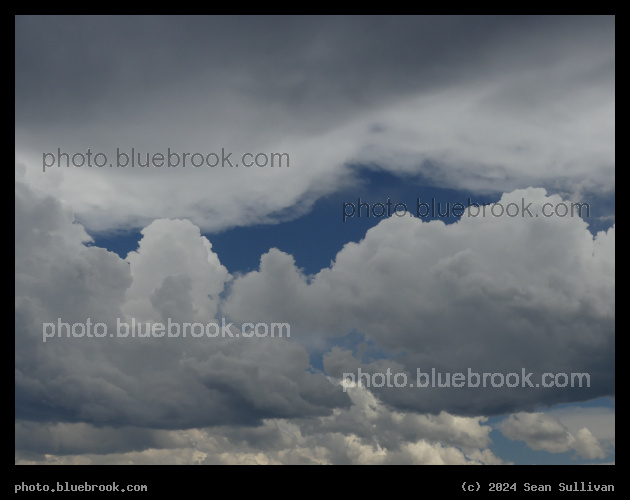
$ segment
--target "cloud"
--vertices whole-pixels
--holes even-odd
[[[562,453],[574,449],[578,455],[586,459],[605,458],[607,454],[597,439],[588,428],[584,427],[573,434],[555,417],[541,413],[526,413],[521,412],[511,415],[500,424],[500,429],[503,434],[510,439],[523,441],[531,448],[535,450],[543,450],[553,453]]]
[[[138,463],[167,461],[227,463],[492,463],[501,461],[489,452],[489,428],[481,415],[610,393],[613,374],[609,360],[614,346],[614,227],[593,237],[581,219],[538,218],[505,220],[465,217],[452,226],[408,217],[384,219],[359,242],[347,244],[330,267],[311,277],[303,276],[291,256],[274,249],[261,257],[261,269],[232,278],[221,264],[210,243],[189,220],[157,220],[144,229],[139,248],[125,259],[94,245],[67,205],[27,185],[19,177],[16,181],[16,419],[19,432],[19,461],[40,460],[42,452],[58,463],[87,460],[91,463],[131,461]],[[454,372],[469,366],[479,371],[516,371],[521,365],[532,371],[589,371],[594,385],[589,389],[462,390],[360,387],[344,391],[333,380],[312,369],[309,354],[320,349],[327,374],[339,380],[344,372],[404,371],[413,380],[415,366]],[[218,313],[235,322],[285,322],[291,325],[291,338],[98,338],[55,337],[42,342],[42,323],[101,321],[114,333],[120,321],[162,322],[171,314],[175,321],[216,321]],[[547,449],[574,448],[582,457],[599,458],[600,442],[590,431],[581,429],[539,442]],[[289,424],[301,451],[266,448],[264,431],[254,431],[249,438],[243,428],[268,425],[271,421]],[[183,445],[170,444],[180,430],[199,429],[203,437],[210,426],[223,429],[225,441],[197,453]],[[330,344],[354,329],[383,350],[382,359],[363,359],[353,351]],[[504,194],[503,205],[526,197],[534,206],[562,200],[539,188]],[[122,446],[126,433],[135,433],[136,439]],[[243,450],[234,443],[252,440]],[[180,451],[165,454],[169,446]],[[563,355],[571,344],[571,357]]]
[[[569,408],[562,408],[550,409],[547,413],[559,419],[572,433],[576,433],[581,427],[588,427],[591,432],[601,441],[605,441],[614,443],[615,435],[615,413],[614,408],[604,407],[587,407],[573,406]]]
[[[503,194],[501,205],[531,203],[532,217],[465,217],[451,226],[439,221],[426,222],[414,217],[392,217],[371,228],[361,242],[345,244],[332,265],[311,277],[303,276],[291,256],[274,248],[261,257],[260,269],[238,277],[231,283],[222,310],[235,321],[289,321],[293,327],[295,341],[323,349],[326,373],[341,378],[344,373],[386,373],[405,373],[408,381],[416,383],[417,370],[447,373],[516,373],[519,377],[519,388],[381,388],[374,389],[384,401],[397,407],[435,413],[496,414],[519,410],[533,410],[537,405],[582,400],[614,393],[614,370],[611,365],[614,351],[614,227],[593,237],[582,218],[542,217],[541,207],[547,202],[555,206],[565,202],[557,195],[548,196],[544,190],[531,188]],[[315,339],[341,337],[355,330],[384,353],[379,360],[362,359],[346,347],[325,350]],[[543,373],[589,373],[591,387],[523,387],[522,370],[532,374],[531,383],[542,383]]]
[[[121,323],[165,321],[165,316],[173,313],[172,321],[216,323],[217,301],[228,276],[209,243],[190,222],[174,220],[156,221],[145,229],[138,251],[130,254],[127,261],[101,248],[83,245],[91,240],[64,205],[16,180],[16,418],[46,422],[82,422],[99,425],[181,429],[226,423],[255,424],[265,418],[331,414],[333,408],[348,406],[348,397],[321,374],[306,371],[310,364],[307,349],[284,338],[191,338],[118,338]],[[61,331],[60,323],[85,324],[103,323],[111,335],[104,338],[76,338],[65,333],[42,342],[43,324],[48,322]]]
[[[472,465],[505,463],[488,449],[490,427],[484,424],[486,418],[465,418],[444,414],[433,417],[391,411],[363,387],[358,386],[348,390],[353,404],[347,409],[337,409],[332,416],[314,419],[267,419],[258,427],[217,426],[211,429],[153,430],[129,427],[117,428],[97,428],[83,423],[47,425],[28,423],[16,423],[16,464],[278,464],[463,464]]]
[[[133,281],[126,294],[124,311],[128,317],[134,317],[139,321],[151,321],[157,311],[164,322],[169,318],[176,322],[200,322],[216,316],[219,296],[230,277],[225,267],[221,265],[207,238],[201,236],[199,228],[187,220],[168,220],[163,219],[154,221],[141,231],[143,236],[136,251],[128,253],[127,260]]]
[[[45,17],[32,16],[16,18],[16,160],[27,166],[26,176],[32,184],[70,203],[89,231],[146,226],[158,218],[186,218],[206,232],[297,217],[310,210],[315,199],[358,182],[355,166],[383,169],[404,176],[421,176],[426,184],[485,192],[509,191],[535,185],[577,194],[586,190],[607,193],[614,191],[614,17],[418,17],[269,18],[201,17]],[[143,155],[170,151],[209,154],[233,151],[232,160],[245,153],[289,153],[289,168],[64,168],[41,172],[44,152],[103,152],[113,161],[118,149],[129,154],[132,147]]]
[[[540,406],[614,395],[615,301],[615,226],[593,235],[580,217],[541,217],[540,206],[590,198],[607,201],[614,192],[614,16],[389,16],[303,17],[17,16],[16,20],[15,349],[16,463],[340,463],[480,464],[505,463],[491,451],[489,415],[513,414],[501,425],[505,435],[546,451],[570,450],[587,459],[603,458],[615,446],[610,413],[585,409],[532,414]],[[258,270],[230,275],[212,244],[212,233],[239,226],[276,223],[301,217],[323,196],[361,185],[364,169],[388,171],[406,182],[484,193],[501,193],[500,204],[531,204],[535,217],[465,217],[451,225],[410,216],[384,219],[359,241],[346,243],[329,267],[305,276],[293,256],[274,247],[261,256]],[[290,167],[51,168],[42,173],[42,155],[47,152],[86,153],[88,148],[115,160],[116,152],[231,154],[235,164],[243,153],[288,153]],[[397,371],[416,383],[416,371],[530,373],[535,384],[543,373],[589,373],[591,387],[483,388],[385,387],[341,384],[345,373]],[[54,336],[43,341],[43,327],[72,329],[90,319],[112,333],[129,324],[234,322],[233,332],[244,323],[290,323],[291,338],[139,338]],[[141,228],[140,246],[123,258],[95,245],[89,234],[124,231]]]

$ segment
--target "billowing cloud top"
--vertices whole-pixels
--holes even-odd
[[[492,450],[491,430],[543,453],[570,453],[582,460],[605,460],[614,448],[613,413],[606,408],[544,409],[614,395],[615,303],[615,225],[593,233],[582,217],[544,217],[540,207],[596,197],[614,198],[614,17],[502,17],[45,17],[16,17],[15,342],[16,463],[350,463],[479,464],[510,463]],[[307,275],[296,263],[296,256],[272,246],[248,272],[227,268],[215,239],[221,230],[300,219],[324,196],[358,188],[372,170],[383,170],[401,182],[495,196],[502,206],[530,207],[532,217],[476,217],[465,214],[454,224],[407,215],[384,218],[354,242],[346,239],[329,266]],[[174,153],[230,155],[232,167],[44,167],[61,152],[86,154],[88,148],[115,162],[117,151],[147,155]],[[123,325],[214,324],[221,335],[141,337],[55,335],[63,322],[69,331],[88,320],[115,334]],[[418,387],[419,374],[532,374],[530,387]],[[96,245],[91,235],[116,234],[131,229],[141,232],[137,248],[122,256]],[[290,337],[232,336],[247,323],[290,325]],[[589,386],[540,387],[542,374],[589,374]],[[244,166],[244,153],[287,154],[284,166]],[[370,382],[389,370],[410,383],[394,387]]]
[[[330,382],[351,372],[382,373],[389,369],[415,380],[417,367],[447,372],[520,372],[522,367],[540,376],[544,372],[589,372],[592,382],[590,388],[370,388],[384,402],[400,412],[386,417],[404,427],[418,425],[404,412],[449,413],[469,416],[496,414],[614,394],[614,266],[614,228],[592,237],[582,219],[537,218],[516,220],[465,218],[451,225],[408,217],[384,219],[361,242],[346,245],[331,267],[308,279],[297,269],[291,256],[275,249],[262,256],[259,270],[232,278],[221,264],[209,241],[189,221],[157,220],[144,229],[139,248],[124,260],[102,248],[84,245],[91,239],[61,203],[17,181],[16,192],[16,418],[32,421],[61,422],[159,429],[187,429],[216,425],[253,424],[264,420],[338,415],[320,431],[346,426],[341,410],[357,404],[340,385]],[[218,322],[218,309],[234,324],[285,322],[291,325],[291,338],[78,338],[61,335],[42,342],[42,324],[103,322],[111,333],[119,331],[119,322]],[[359,331],[395,357],[368,361],[341,347],[328,349],[323,363],[331,379],[310,369],[309,352],[350,331]],[[579,450],[588,458],[603,454],[596,439],[582,431],[557,446]],[[540,203],[560,200],[538,188],[505,194],[502,203],[527,197]],[[528,439],[521,420],[508,420],[503,429],[510,438]],[[361,437],[361,427],[352,426],[352,435]],[[536,449],[556,449],[542,441]],[[305,423],[304,434],[314,424]]]

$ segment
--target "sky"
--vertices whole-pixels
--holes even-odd
[[[615,18],[610,16],[16,16],[15,21],[15,464],[607,464],[615,462]],[[266,334],[276,325],[288,325],[285,336]],[[575,387],[573,374],[588,374],[588,383]],[[474,374],[490,374],[476,387]],[[428,382],[431,373],[442,374],[437,384]],[[546,373],[556,386],[543,387]]]

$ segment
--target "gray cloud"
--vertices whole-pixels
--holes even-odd
[[[276,249],[262,256],[259,269],[234,279],[222,310],[238,322],[254,317],[261,321],[289,320],[307,345],[313,346],[312,336],[340,337],[353,330],[363,334],[383,352],[384,360],[361,360],[348,349],[335,348],[324,354],[324,365],[328,374],[341,378],[344,372],[357,374],[359,368],[370,373],[405,373],[415,386],[417,371],[449,373],[517,373],[521,385],[522,370],[533,373],[531,384],[541,383],[543,373],[590,373],[590,387],[516,388],[373,388],[384,401],[402,408],[431,412],[446,411],[471,415],[487,415],[534,408],[542,404],[584,400],[614,393],[614,227],[593,237],[582,218],[535,217],[544,203],[561,204],[559,195],[547,196],[543,189],[527,189],[502,195],[501,204],[532,202],[533,218],[464,217],[456,224],[446,225],[440,221],[425,222],[415,217],[394,217],[381,221],[358,243],[348,243],[338,254],[333,265],[308,280],[296,267],[292,257]]]
[[[42,425],[30,423],[16,423],[16,464],[173,464],[471,464],[500,464],[505,463],[488,449],[491,427],[484,425],[486,418],[466,418],[443,414],[433,417],[391,411],[363,387],[347,388],[353,404],[349,408],[336,410],[335,415],[314,419],[267,419],[258,427],[217,426],[210,429],[197,429],[161,431],[130,427],[114,428],[98,428],[85,424]]]
[[[264,418],[330,414],[333,408],[350,404],[347,397],[322,375],[305,371],[310,364],[306,349],[285,339],[204,338],[146,339],[55,337],[42,342],[42,324],[102,322],[111,334],[117,331],[119,321],[131,324],[132,320],[160,322],[167,313],[177,314],[172,320],[215,322],[216,306],[208,292],[219,293],[227,276],[206,239],[200,236],[198,228],[182,221],[157,221],[145,230],[145,239],[126,263],[116,255],[103,249],[83,245],[89,238],[80,226],[72,221],[72,214],[58,202],[17,181],[16,191],[16,417],[31,420],[58,422],[84,422],[102,425],[139,425],[156,428],[185,428],[225,423],[255,423]],[[137,298],[143,287],[148,291],[143,300]],[[31,214],[46,214],[38,219]]]
[[[380,169],[430,185],[481,192],[504,192],[501,202],[553,202],[614,194],[614,16],[281,17],[17,16],[16,21],[15,348],[16,463],[360,463],[469,464],[504,462],[491,452],[487,415],[513,413],[500,427],[504,434],[540,451],[572,451],[586,459],[605,458],[614,441],[609,412],[529,414],[541,406],[614,394],[615,226],[593,237],[582,219],[465,219],[450,226],[409,217],[383,220],[359,242],[346,244],[329,268],[307,277],[296,267],[294,257],[275,248],[262,255],[258,271],[231,276],[203,233],[300,217],[323,195],[360,184],[361,169]],[[279,169],[52,169],[42,173],[42,152],[84,152],[88,148],[113,156],[116,150],[199,152],[289,152],[292,166]],[[120,339],[54,338],[42,343],[42,323],[100,321],[116,332],[117,320],[219,322],[221,314],[237,322],[290,322],[291,339]],[[343,372],[399,370],[415,381],[415,368],[441,371],[514,372],[590,372],[590,389],[390,389],[340,386]],[[125,259],[94,245],[87,231],[122,230],[142,227],[141,245]],[[375,357],[337,342],[350,332],[362,335]],[[322,355],[326,375],[311,367],[311,354]]]
[[[597,439],[588,428],[580,428],[574,436],[556,417],[539,413],[518,413],[512,415],[501,423],[500,429],[505,436],[513,440],[525,441],[529,447],[538,450],[543,450],[553,453],[559,453],[574,450],[582,457],[590,459],[599,458],[605,458],[606,453]]]
[[[430,184],[481,191],[505,191],[537,185],[573,193],[613,191],[614,180],[614,17],[605,17],[296,17],[17,17],[16,21],[16,159],[27,166],[28,181],[70,203],[90,230],[147,226],[155,218],[182,217],[209,231],[300,216],[319,197],[356,181],[347,166],[360,165],[423,178]],[[233,159],[246,152],[290,153],[291,168],[275,169],[164,169],[78,169],[41,171],[42,152],[86,152],[88,147],[114,157],[117,149],[147,153],[233,151]]]

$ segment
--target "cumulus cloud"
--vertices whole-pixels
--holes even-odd
[[[609,443],[614,446],[615,434],[615,413],[614,408],[606,407],[589,407],[573,406],[569,408],[564,408],[550,409],[547,413],[559,419],[572,433],[576,433],[581,427],[587,427],[600,441]]]
[[[541,407],[614,395],[615,303],[615,226],[593,235],[581,217],[542,217],[541,207],[596,196],[607,200],[614,192],[614,16],[248,17],[22,16],[16,17],[15,351],[16,463],[139,463],[480,464],[505,463],[491,451],[489,416],[511,414],[500,426],[504,434],[541,451],[571,451],[586,459],[602,459],[614,447],[613,416],[605,409],[532,413]],[[347,243],[327,268],[306,276],[293,255],[271,247],[253,272],[230,274],[212,244],[214,231],[299,218],[328,193],[360,185],[363,169],[384,170],[406,180],[476,193],[501,193],[499,204],[522,207],[518,217],[463,217],[455,224],[394,216],[369,229],[361,241]],[[116,153],[231,153],[235,164],[243,153],[288,153],[291,166],[215,168],[50,168],[42,173],[42,154],[102,152],[115,162]],[[535,385],[543,373],[589,373],[590,387],[386,387],[343,381],[345,374],[395,372],[415,383],[417,370],[445,373],[530,373]],[[291,338],[200,337],[118,338],[120,324],[222,324],[226,320],[234,333],[245,323],[289,323]],[[132,229],[142,230],[139,245],[124,258],[96,245],[90,235]],[[113,337],[42,336],[66,323],[68,331],[86,321],[103,324]]]
[[[292,256],[275,249],[262,256],[259,270],[232,278],[221,264],[210,243],[190,221],[158,219],[144,229],[139,248],[125,259],[94,245],[68,206],[16,178],[16,446],[19,463],[173,463],[501,463],[489,450],[489,429],[482,415],[610,393],[613,374],[609,360],[614,346],[614,228],[592,237],[581,219],[538,218],[511,220],[465,217],[452,226],[407,216],[388,218],[369,230],[362,242],[346,244],[330,267],[311,277],[302,275]],[[474,370],[512,372],[523,366],[532,371],[590,371],[591,389],[461,389],[341,387],[338,383],[344,372],[393,370],[415,378],[415,366],[447,371]],[[42,323],[100,321],[115,333],[119,321],[164,322],[170,315],[174,321],[214,322],[221,313],[234,323],[283,321],[291,325],[291,338],[75,338],[62,335],[42,342]],[[598,438],[584,427],[570,432],[556,421],[549,438],[530,437],[519,425],[506,426],[508,436],[522,436],[544,450],[572,449],[585,458],[599,458],[603,452]],[[351,331],[357,331],[382,349],[382,359],[364,359],[354,351],[330,344]],[[562,202],[539,188],[504,193],[501,203],[532,200],[534,213],[543,202]],[[180,443],[182,432],[195,430],[205,444],[198,449]],[[293,437],[276,449],[269,442],[276,425]],[[327,375],[312,369],[309,353],[321,349]],[[559,356],[570,344],[572,357]]]
[[[296,340],[312,345],[314,335],[341,336],[355,330],[371,340],[386,354],[384,359],[364,360],[345,347],[333,348],[324,354],[326,372],[337,377],[362,370],[371,373],[405,373],[410,381],[416,381],[417,370],[456,373],[518,373],[533,373],[532,384],[541,383],[543,373],[589,373],[591,387],[539,388],[533,387],[503,388],[380,388],[373,389],[388,403],[422,411],[491,414],[556,402],[584,400],[614,392],[614,371],[611,366],[614,349],[614,227],[593,237],[582,218],[542,217],[541,207],[546,203],[557,205],[564,202],[558,195],[548,196],[544,189],[532,188],[505,193],[500,200],[501,205],[531,203],[532,217],[465,217],[451,226],[439,221],[426,222],[414,217],[390,217],[369,230],[362,242],[345,244],[332,265],[309,279],[298,270],[291,256],[275,249],[262,256],[259,270],[235,278],[222,310],[237,322],[253,317],[265,322],[283,318],[294,326]]]
[[[535,450],[543,450],[553,453],[561,453],[573,450],[581,457],[589,459],[602,459],[606,457],[606,453],[599,441],[587,427],[580,428],[574,435],[556,417],[542,413],[526,413],[520,412],[511,415],[501,423],[500,428],[501,432],[510,439],[523,441],[531,448]]]
[[[16,180],[16,417],[34,420],[95,423],[101,425],[135,425],[136,421],[149,428],[184,428],[224,423],[255,423],[264,418],[330,414],[331,409],[349,404],[348,398],[322,375],[305,370],[310,366],[307,350],[285,338],[186,337],[172,338],[118,338],[119,323],[148,322],[166,324],[166,318],[182,327],[181,321],[223,324],[215,316],[218,297],[228,276],[209,243],[190,222],[171,220],[157,221],[145,229],[138,251],[130,254],[127,261],[101,248],[82,244],[91,240],[64,205]],[[68,337],[67,330],[43,343],[43,324],[87,324],[103,323],[111,335],[104,338]]]
[[[201,236],[199,228],[187,220],[168,220],[163,219],[154,221],[143,230],[138,249],[127,256],[132,279],[132,284],[127,291],[124,310],[128,317],[134,317],[139,321],[151,321],[157,311],[164,322],[169,318],[177,322],[191,321],[196,323],[216,316],[219,295],[229,277],[227,270],[220,262],[207,238]]]
[[[97,428],[84,424],[45,425],[22,423],[16,425],[16,464],[199,464],[392,464],[439,465],[452,464],[473,465],[505,463],[488,449],[490,427],[484,424],[485,418],[462,418],[443,413],[435,418],[390,410],[362,386],[348,388],[352,404],[348,409],[336,409],[333,415],[316,419],[266,419],[260,426],[240,428],[221,426],[210,429],[167,430],[152,430],[133,428]]]

